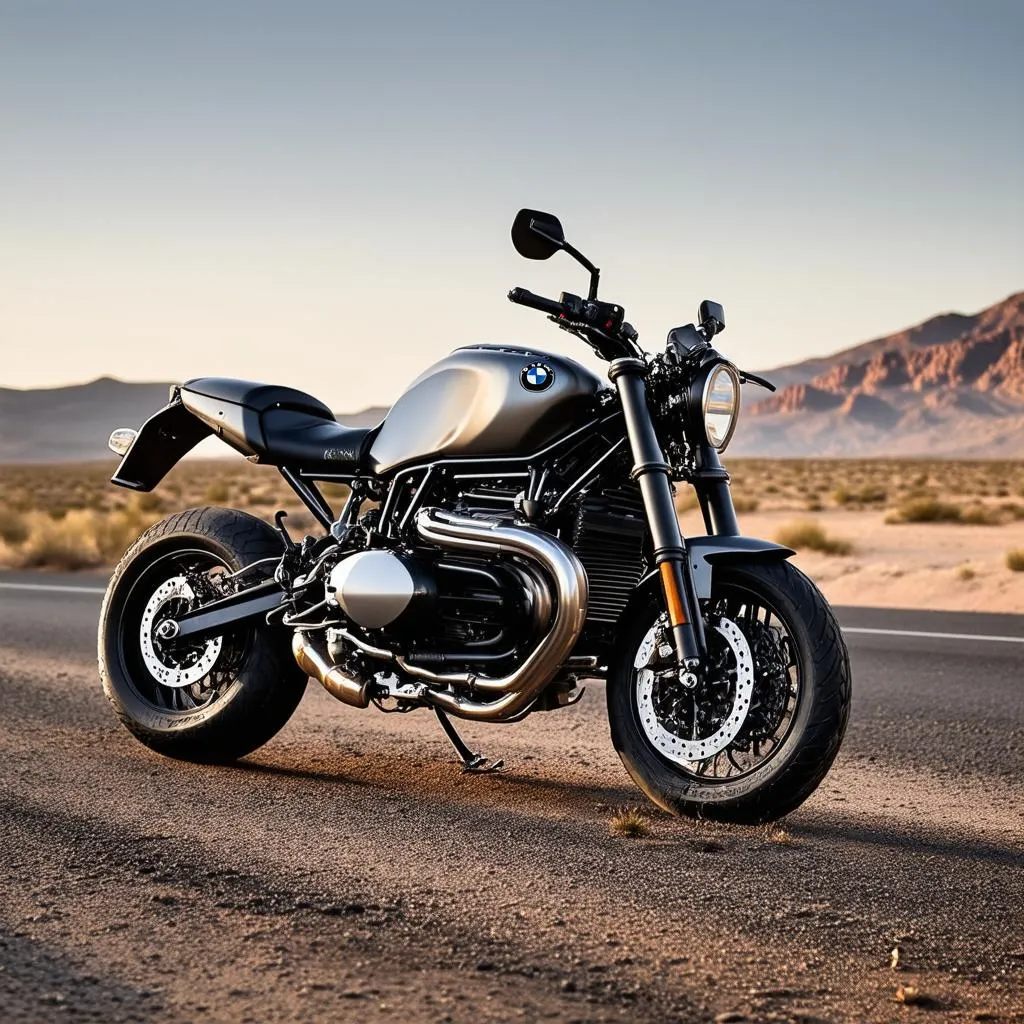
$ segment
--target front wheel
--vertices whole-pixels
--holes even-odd
[[[825,599],[810,580],[787,561],[717,566],[705,620],[708,643],[707,663],[697,685],[689,689],[680,681],[660,593],[653,589],[625,620],[608,678],[607,697],[613,743],[631,777],[656,804],[671,812],[741,823],[756,823],[777,819],[800,805],[819,785],[834,760],[847,725],[851,696],[849,658],[841,632]]]
[[[195,642],[173,639],[173,618],[230,592],[230,579],[252,564],[247,583],[259,579],[257,561],[268,574],[281,552],[281,543],[271,526],[243,512],[218,508],[200,508],[173,515],[147,530],[124,555],[108,586],[101,613],[98,642],[99,667],[104,690],[122,724],[142,743],[163,755],[196,762],[228,762],[246,755],[267,741],[284,725],[302,698],[307,679],[290,654],[287,634],[279,627],[268,627],[259,619],[227,628],[222,635]]]

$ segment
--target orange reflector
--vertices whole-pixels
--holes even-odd
[[[668,612],[670,623],[673,627],[687,622],[682,599],[679,589],[673,562],[661,562],[660,571]]]

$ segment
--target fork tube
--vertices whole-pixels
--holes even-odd
[[[695,472],[693,484],[697,494],[708,535],[736,536],[740,533],[729,485],[730,476],[721,464],[717,451],[705,443],[699,450],[699,469]]]
[[[669,466],[665,461],[646,405],[645,364],[638,359],[620,358],[611,363],[608,374],[619,393],[634,463],[631,475],[639,484],[653,541],[655,563],[658,567],[677,656],[682,666],[690,667],[706,650],[703,624],[674,504]]]

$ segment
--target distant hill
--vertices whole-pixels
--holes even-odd
[[[1022,291],[974,315],[948,313],[897,333],[828,356],[763,372],[781,389],[766,399],[750,385],[744,391],[748,404],[730,452],[749,455],[782,456],[822,455],[831,456],[898,455],[1024,458],[1024,295]]]
[[[167,402],[171,385],[167,383],[134,383],[103,377],[88,383],[58,388],[21,390],[0,388],[0,463],[56,462],[114,458],[105,443],[112,430],[120,426],[139,426]],[[378,423],[386,412],[384,408],[372,407],[357,413],[339,415],[341,421],[354,425],[372,425]],[[203,451],[207,456],[216,454],[216,449]],[[231,450],[222,446],[225,453]]]

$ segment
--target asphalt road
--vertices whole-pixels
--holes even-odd
[[[607,822],[617,807],[641,802],[610,746],[600,685],[573,709],[506,727],[466,727],[471,742],[512,767],[500,777],[463,776],[429,713],[388,717],[341,707],[312,683],[296,716],[274,741],[236,767],[210,768],[171,762],[146,751],[117,725],[100,692],[93,658],[100,593],[32,587],[102,588],[103,578],[3,574],[0,581],[0,1018],[7,1021],[714,1021],[768,1021],[1024,1020],[1024,618],[840,608],[855,672],[854,714],[839,761],[817,794],[784,823],[785,833],[682,821],[651,811],[651,837],[634,841],[611,836]],[[917,988],[917,1005],[894,1001],[900,984]]]

